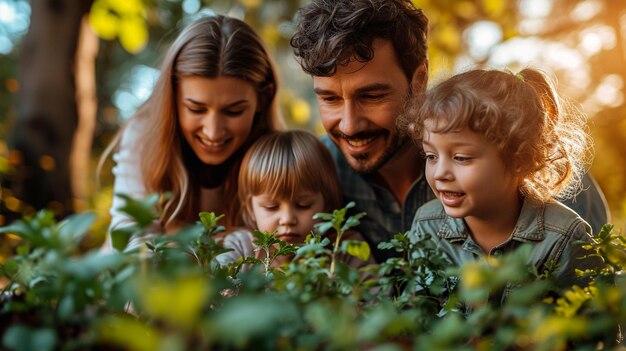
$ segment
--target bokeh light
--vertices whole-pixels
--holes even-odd
[[[31,7],[28,1],[20,0],[0,0],[0,54],[9,54],[13,49],[15,44],[26,32],[30,24]]]

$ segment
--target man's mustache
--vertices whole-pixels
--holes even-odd
[[[341,132],[337,130],[334,130],[330,133],[336,138],[340,138],[348,140],[361,140],[379,136],[388,133],[388,131],[383,130],[365,131],[352,135],[348,135]]]

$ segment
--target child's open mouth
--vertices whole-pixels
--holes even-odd
[[[439,194],[440,200],[443,204],[447,206],[452,207],[460,205],[463,199],[464,199],[465,193],[461,192],[440,191]]]

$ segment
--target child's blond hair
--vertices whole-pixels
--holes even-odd
[[[424,131],[424,123],[429,120],[434,128],[432,132],[443,133],[457,131],[467,128],[482,135],[497,147],[503,160],[513,174],[523,179],[519,190],[527,199],[542,202],[569,198],[580,192],[582,176],[591,159],[592,141],[587,132],[585,115],[557,96],[553,83],[546,74],[538,70],[527,68],[516,74],[495,70],[472,70],[455,76],[439,84],[423,96],[414,99],[400,120],[400,124],[414,140],[421,142]]]
[[[256,195],[269,194],[276,199],[289,199],[294,197],[299,189],[322,194],[326,212],[339,208],[342,204],[339,182],[333,160],[329,152],[319,139],[309,132],[293,130],[282,132],[275,132],[261,137],[248,151],[242,161],[239,176],[239,199],[242,205],[242,217],[245,224],[250,227],[256,227],[252,218],[251,198]]]

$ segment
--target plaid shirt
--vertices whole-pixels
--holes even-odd
[[[369,244],[376,262],[383,262],[388,258],[400,255],[392,250],[379,250],[377,247],[380,242],[390,241],[395,234],[407,232],[410,228],[415,214],[420,206],[435,198],[424,176],[417,179],[412,185],[405,199],[403,207],[397,202],[390,190],[376,183],[366,175],[360,175],[354,172],[341,152],[329,137],[325,135],[321,139],[330,152],[336,165],[345,203],[354,201],[356,205],[349,214],[364,212],[368,215],[361,219],[361,224],[356,228]]]

